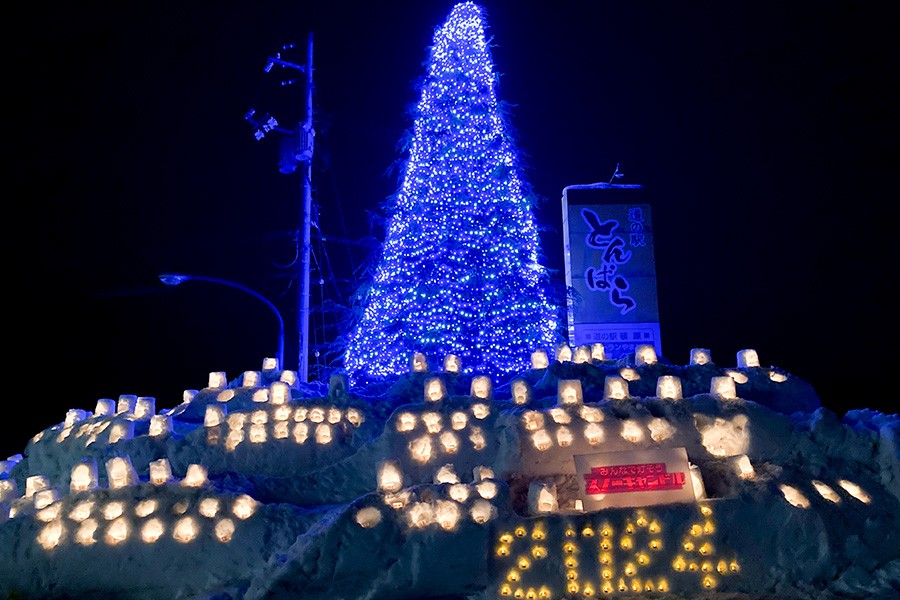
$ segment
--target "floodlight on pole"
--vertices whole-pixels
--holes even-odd
[[[176,273],[167,273],[159,275],[159,280],[164,284],[170,286],[177,286],[188,281],[200,281],[227,286],[244,292],[254,297],[262,302],[273,312],[277,319],[279,330],[278,344],[276,358],[279,369],[284,369],[284,351],[285,329],[284,322],[281,314],[277,307],[269,300],[259,293],[241,284],[231,281],[212,277],[200,276]]]

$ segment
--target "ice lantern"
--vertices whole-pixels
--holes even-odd
[[[480,399],[489,399],[491,395],[491,379],[487,376],[477,376],[472,379],[471,386],[471,396]]]
[[[528,493],[528,506],[530,514],[544,514],[557,512],[559,508],[557,494],[556,485],[551,483],[537,482],[533,482],[529,484]]]
[[[427,361],[425,355],[421,353],[414,353],[411,360],[411,370],[415,372],[426,372],[428,369]]]
[[[756,350],[750,349],[744,349],[737,352],[737,368],[747,368],[760,367],[759,359]]]
[[[91,461],[81,463],[72,468],[70,480],[70,490],[72,493],[92,490],[96,488],[98,480],[97,465],[95,461]]]
[[[573,358],[573,353],[571,348],[567,343],[562,343],[557,347],[556,352],[556,360],[559,362],[571,362]]]
[[[399,491],[403,485],[403,476],[399,466],[399,462],[391,460],[386,460],[379,463],[378,470],[378,491],[391,493]]]
[[[663,375],[658,378],[657,383],[656,396],[661,399],[678,400],[682,400],[682,385],[681,380],[679,377],[671,375]]]
[[[436,402],[444,398],[445,394],[445,390],[444,385],[440,378],[436,377],[432,377],[427,380],[424,387],[425,393],[425,401]]]
[[[149,464],[150,480],[153,485],[162,485],[173,479],[171,468],[168,460],[164,458],[158,460],[152,461]]]
[[[582,387],[580,379],[572,380],[560,380],[558,383],[558,402],[563,405],[569,405],[567,406],[577,405],[582,403]]]
[[[219,389],[224,388],[227,384],[227,379],[225,371],[215,371],[209,373],[208,379],[208,383],[207,387],[211,389]]]
[[[713,395],[722,400],[735,400],[737,397],[734,378],[728,376],[711,377],[710,388],[710,394]]]
[[[623,377],[617,376],[607,376],[605,380],[604,399],[615,399],[617,400],[629,398],[628,382]]]
[[[460,370],[460,360],[458,356],[451,354],[445,355],[444,364],[444,371],[451,373],[458,373]]]
[[[590,345],[581,345],[576,347],[574,355],[574,363],[579,364],[591,362],[592,358]]]
[[[102,416],[111,415],[115,413],[115,401],[109,398],[102,398],[97,400],[96,407],[95,406],[94,416]]]
[[[544,350],[537,350],[531,353],[531,364],[533,369],[544,369],[548,368],[549,364],[549,360],[547,354]]]
[[[130,457],[125,456],[123,457],[115,457],[107,461],[106,465],[109,487],[115,489],[137,484],[139,482],[137,473],[132,464]]]
[[[712,363],[711,353],[709,349],[703,348],[695,348],[690,350],[690,365],[703,365]]]
[[[637,345],[635,352],[635,364],[638,366],[655,364],[658,359],[654,346],[649,344]]]
[[[598,342],[591,345],[591,356],[592,360],[601,361],[605,361],[605,348],[604,344]]]

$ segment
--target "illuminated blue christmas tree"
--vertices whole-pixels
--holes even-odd
[[[532,211],[533,197],[527,189],[495,92],[495,79],[481,8],[471,2],[456,4],[443,26],[436,29],[414,119],[410,146],[398,192],[389,199],[386,237],[374,275],[357,296],[362,311],[349,335],[344,367],[351,376],[375,378],[409,371],[412,354],[422,352],[432,368],[440,368],[447,354],[459,356],[463,371],[500,375],[529,367],[531,352],[557,344],[559,310],[545,297],[546,271],[539,263],[539,238]]]

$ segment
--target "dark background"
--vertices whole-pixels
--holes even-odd
[[[67,408],[93,409],[98,398],[130,393],[157,397],[157,410],[179,404],[182,390],[203,388],[211,371],[225,371],[230,380],[274,355],[275,319],[256,298],[225,287],[197,282],[166,289],[155,277],[163,271],[179,271],[231,280],[253,288],[280,306],[288,327],[287,367],[296,369],[295,296],[288,275],[300,205],[300,178],[278,172],[279,135],[256,141],[244,116],[251,107],[291,128],[303,118],[304,86],[278,83],[303,74],[262,67],[287,42],[298,46],[283,56],[303,65],[308,31],[314,33],[316,151],[312,179],[319,228],[330,240],[315,246],[314,282],[320,272],[327,284],[313,287],[311,304],[347,301],[380,234],[381,203],[397,189],[397,160],[432,33],[449,15],[452,1],[402,2],[205,2],[134,4],[31,3],[7,13],[4,60],[6,185],[5,254],[6,368],[0,457],[22,451],[30,435],[63,420]],[[564,282],[560,197],[564,186],[609,181],[618,162],[625,177],[618,182],[644,184],[653,207],[663,354],[671,363],[687,364],[691,347],[706,347],[720,366],[734,366],[737,350],[755,348],[763,365],[775,365],[814,384],[825,405],[836,412],[865,407],[896,413],[891,394],[897,332],[892,280],[897,274],[893,219],[897,168],[897,23],[875,3],[767,2],[742,3],[574,2],[536,3],[485,1],[500,98],[511,105],[509,120],[538,203],[544,258],[557,284]],[[330,336],[312,317],[311,344]]]

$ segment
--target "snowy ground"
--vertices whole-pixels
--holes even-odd
[[[820,405],[814,390],[803,379],[778,369],[755,366],[636,364],[633,356],[622,360],[555,361],[480,392],[472,375],[439,371],[413,372],[380,385],[352,389],[340,375],[327,386],[297,384],[291,371],[249,371],[229,381],[223,373],[211,373],[207,387],[185,392],[185,402],[157,412],[155,399],[126,395],[73,409],[59,425],[38,433],[21,454],[0,464],[0,597],[11,598],[257,599],[546,598],[896,598],[900,592],[900,458],[898,450],[899,417],[861,409],[839,418]],[[584,511],[577,508],[579,482],[573,455],[683,447],[696,475],[696,501]],[[663,375],[679,378],[681,397],[663,398],[656,387]],[[582,397],[570,405],[560,398],[560,384],[579,383]],[[539,490],[553,491],[554,509],[541,512]],[[611,397],[607,384],[625,382],[625,398]]]

